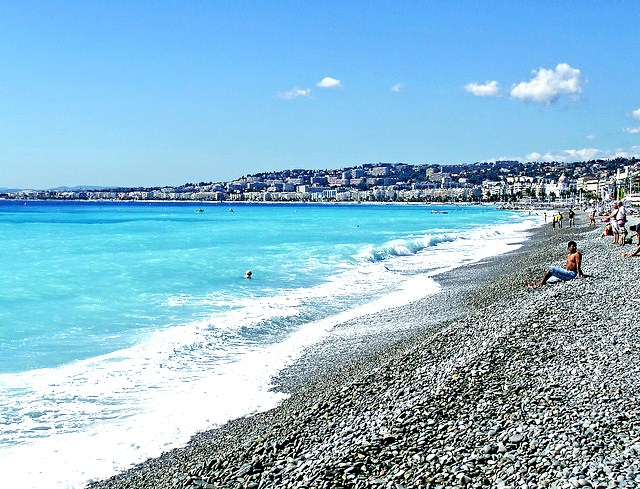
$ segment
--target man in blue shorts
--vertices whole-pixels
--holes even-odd
[[[575,241],[569,241],[567,248],[568,248],[567,260],[565,268],[551,267],[548,270],[540,283],[536,284],[536,286],[541,286],[546,284],[551,277],[555,277],[563,281],[568,281],[577,278],[581,278],[583,275],[581,268],[582,255],[577,249],[577,245]]]

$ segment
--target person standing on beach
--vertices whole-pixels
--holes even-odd
[[[577,243],[574,241],[569,241],[567,246],[568,252],[566,264],[564,269],[552,266],[546,273],[541,282],[534,284],[529,284],[535,286],[544,286],[551,277],[555,277],[563,281],[568,281],[577,278],[583,277],[583,273],[581,268],[582,260],[582,254],[577,249]]]
[[[623,203],[619,201],[618,204],[618,208],[616,216],[616,218],[620,227],[624,227],[626,225],[627,217],[627,213]]]
[[[614,202],[612,211],[609,215],[611,226],[613,233],[614,238],[613,243],[618,244],[619,239],[620,229],[617,218],[618,210],[618,202]]]
[[[574,226],[574,220],[575,214],[573,210],[574,209],[570,209],[568,213],[569,222],[569,226],[572,227]]]

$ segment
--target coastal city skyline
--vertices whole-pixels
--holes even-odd
[[[640,161],[636,157],[566,163],[548,162],[526,164],[516,161],[482,162],[466,165],[410,165],[403,163],[375,163],[337,169],[296,169],[249,174],[226,182],[193,182],[155,187],[63,187],[43,190],[25,189],[0,189],[0,199],[53,200],[165,201],[300,202],[472,202],[491,201],[532,203],[539,202],[571,201],[575,203],[597,200],[625,199],[635,203],[640,199]]]
[[[451,165],[500,160],[569,162],[640,156],[640,67],[631,62],[640,48],[635,31],[638,17],[634,3],[496,3],[455,2],[372,4],[326,2],[321,5],[275,3],[153,4],[85,3],[81,8],[70,2],[14,1],[3,4],[3,71],[0,77],[0,102],[3,108],[0,161],[0,188],[52,188],[61,186],[154,187],[178,182],[229,181],[241,175],[297,168],[315,169],[353,167],[375,161],[403,161],[410,165],[433,164]]]

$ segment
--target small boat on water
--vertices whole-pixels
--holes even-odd
[[[448,214],[448,211],[431,210],[431,213],[434,214]]]

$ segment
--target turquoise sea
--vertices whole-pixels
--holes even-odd
[[[481,206],[254,204],[37,202],[0,201],[0,474],[10,487],[82,488],[89,480],[104,478],[173,447],[184,445],[195,432],[213,427],[228,420],[272,407],[282,400],[282,395],[269,391],[269,379],[339,322],[438,293],[438,274],[513,249],[527,237],[527,230],[542,223],[542,216]],[[244,279],[247,268],[253,271],[253,279]]]

